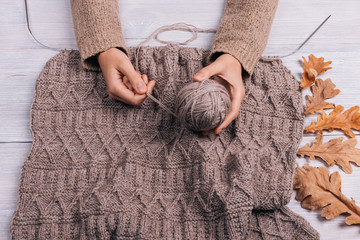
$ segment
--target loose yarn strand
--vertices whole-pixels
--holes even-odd
[[[174,113],[168,108],[160,101],[150,94],[148,93],[145,94],[152,100],[158,104],[159,106],[170,114],[171,114],[177,118],[178,118],[178,115]]]
[[[198,28],[194,25],[182,22],[178,22],[170,25],[165,25],[158,28],[145,39],[136,46],[135,63],[135,70],[139,72],[138,57],[139,51],[141,46],[150,40],[154,37],[157,41],[164,44],[177,45],[185,45],[191,42],[196,39],[197,39],[198,35],[199,32],[208,33],[216,33],[216,29],[204,29]],[[171,41],[167,41],[159,39],[158,35],[163,32],[169,31],[173,30],[186,31],[191,32],[193,36],[189,39],[183,42]]]

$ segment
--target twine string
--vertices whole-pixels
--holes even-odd
[[[138,55],[140,50],[140,47],[154,37],[157,41],[164,44],[175,45],[185,45],[191,42],[196,39],[197,39],[198,35],[199,32],[206,33],[216,33],[216,29],[204,29],[198,28],[194,25],[182,22],[178,22],[170,25],[165,25],[160,27],[151,33],[146,39],[141,42],[136,46],[135,63],[135,71],[139,71]],[[159,39],[159,34],[163,32],[170,31],[174,31],[172,30],[185,31],[192,33],[192,37],[183,42],[172,41],[168,41]]]
[[[160,101],[150,94],[148,93],[146,93],[147,97],[154,101],[155,102],[163,109],[167,112],[172,115],[176,118],[180,118],[177,115],[168,108]]]

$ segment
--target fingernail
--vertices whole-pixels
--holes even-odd
[[[194,75],[197,77],[203,77],[205,75],[203,73],[199,72]]]
[[[140,91],[145,91],[145,88],[143,84],[141,83],[140,82],[137,86]]]

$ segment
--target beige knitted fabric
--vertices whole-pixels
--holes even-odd
[[[318,239],[318,234],[305,220],[291,212],[285,205],[289,202],[292,191],[292,180],[296,150],[302,137],[303,123],[303,104],[298,82],[279,59],[260,59],[250,80],[245,82],[246,95],[237,119],[219,134],[205,136],[180,127],[178,120],[148,98],[140,107],[128,105],[108,97],[103,76],[100,72],[88,71],[82,67],[79,51],[64,50],[48,61],[37,81],[31,111],[32,148],[22,167],[17,208],[14,213],[11,225],[11,239],[271,239]],[[204,66],[210,51],[198,48],[189,48],[168,45],[159,47],[141,47],[139,53],[139,69],[157,82],[153,95],[174,112],[175,97],[180,89],[191,80],[191,76]],[[134,63],[134,48],[129,48],[129,55]]]
[[[226,0],[226,4],[224,10],[223,15],[214,39],[211,51],[207,59],[208,63],[213,61],[222,53],[229,53],[239,60],[245,72],[244,77],[247,78],[251,75],[256,64],[265,48],[270,30],[276,10],[278,4],[278,0]],[[123,37],[119,14],[118,4],[118,0],[71,0],[72,15],[77,43],[81,55],[83,67],[92,70],[100,70],[97,60],[95,55],[112,47],[117,47],[128,54]]]

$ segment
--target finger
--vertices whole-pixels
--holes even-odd
[[[133,98],[132,96],[134,103],[139,103],[143,101],[148,96],[145,94],[138,94],[134,93]],[[151,80],[147,85],[147,93],[152,94],[153,89],[155,85],[155,81],[153,80]]]
[[[223,70],[224,69],[224,65],[222,62],[218,61],[214,61],[214,62],[207,66],[203,68],[199,71],[193,76],[193,80],[197,81],[201,81],[205,79],[207,79],[214,75],[220,74]]]
[[[138,103],[134,97],[137,93],[129,89],[127,85],[122,81],[118,75],[119,72],[116,69],[117,74],[109,74],[110,78],[109,76],[107,83],[109,92],[109,96],[111,93],[111,97],[115,99],[119,100],[131,105],[137,105]],[[131,84],[129,88],[132,88]],[[144,95],[146,94],[141,94]]]
[[[134,94],[134,95],[131,101],[132,101],[132,104],[137,106],[141,105],[141,104],[147,97],[147,95],[145,94]],[[155,85],[155,81],[153,80],[149,82],[147,86],[147,93],[151,94],[153,89]]]
[[[134,100],[133,99],[136,93],[131,90],[123,83],[119,81],[120,82],[118,82],[111,86],[112,91],[111,92],[111,97],[118,100],[122,101],[131,105],[135,105],[136,104]],[[109,94],[110,96],[110,93]]]
[[[233,98],[231,102],[231,107],[229,112],[222,123],[217,127],[214,129],[214,133],[217,134],[218,134],[225,128],[234,120],[236,119],[239,113],[242,100],[241,90],[236,90],[236,93],[234,93]]]
[[[144,80],[140,77],[142,76],[134,75],[128,75],[128,78],[130,83],[135,90],[137,94],[145,94],[147,90],[146,84]]]
[[[148,91],[146,91],[150,94],[152,94],[153,89],[155,85],[155,81],[154,80],[150,80],[152,81],[149,81],[147,85],[148,89]]]
[[[146,84],[142,78],[141,79],[141,74],[138,72],[136,72],[130,61],[117,66],[118,70],[126,76],[134,89],[135,89],[136,93],[141,94],[145,94],[147,90]]]
[[[119,100],[128,104],[133,105],[139,106],[146,99],[147,95],[145,94],[138,94],[128,89],[123,82],[119,81],[114,81],[113,85],[111,85],[112,90],[113,94],[112,93],[112,98]],[[147,84],[148,92],[150,95],[155,85],[155,81],[153,80]]]
[[[115,95],[111,96],[111,98],[112,98],[122,102],[126,103],[130,105],[134,105],[133,104],[125,99],[122,98]]]
[[[149,81],[148,82],[148,78],[146,74],[144,74],[140,76],[142,77],[142,78],[147,85]]]
[[[228,115],[225,118],[222,124],[221,124],[217,127],[214,129],[214,133],[217,134],[218,134],[225,128],[235,119],[236,119],[237,115],[238,115],[238,111],[233,110],[231,111],[230,111]]]
[[[108,95],[112,98],[122,102],[126,103],[130,105],[134,105],[133,104],[132,102],[117,95],[113,94],[108,93],[110,94]]]
[[[204,131],[201,133],[205,136],[206,136],[212,131]]]
[[[129,88],[129,90],[133,91],[134,90],[131,84],[126,76],[123,77],[123,83],[127,86],[125,87]]]
[[[133,98],[134,98],[135,93],[131,90],[124,84],[123,80],[125,76],[115,68],[111,68],[103,72],[104,74],[105,79],[109,95],[112,98],[121,101],[130,105],[135,105],[136,103]]]

